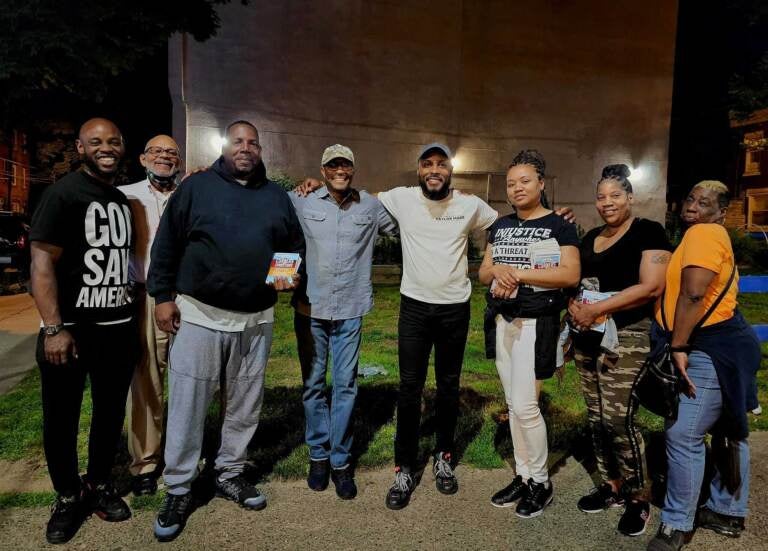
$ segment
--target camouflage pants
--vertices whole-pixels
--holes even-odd
[[[643,437],[633,422],[637,406],[631,398],[631,387],[649,351],[649,320],[642,321],[626,327],[618,331],[619,345],[617,353],[607,353],[599,347],[600,338],[593,333],[575,339],[575,361],[580,376],[582,392],[588,409],[588,416],[599,473],[603,480],[624,480],[623,492],[625,496],[641,493],[646,489],[646,479]]]

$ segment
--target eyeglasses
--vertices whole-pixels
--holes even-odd
[[[164,153],[169,156],[179,158],[179,153],[178,149],[172,148],[150,147],[143,152],[150,155],[158,156]]]
[[[341,159],[333,159],[324,165],[325,168],[334,169],[338,169],[340,168],[347,171],[352,170],[354,167],[350,161]]]

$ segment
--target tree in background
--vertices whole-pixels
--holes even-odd
[[[732,112],[739,118],[747,118],[754,111],[768,107],[768,2],[752,0],[730,0],[729,9],[731,22],[729,36],[734,54],[731,59],[732,69],[728,92],[729,106]]]
[[[215,5],[227,4],[231,0],[166,0],[162,2],[140,0],[131,2],[84,0],[65,2],[58,0],[5,0],[0,12],[0,128],[24,128],[32,122],[84,102],[99,102],[105,97],[113,80],[120,75],[129,72],[164,48],[169,37],[175,32],[186,32],[200,42],[216,34],[220,22]]]

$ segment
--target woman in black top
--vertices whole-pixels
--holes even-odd
[[[515,208],[515,213],[499,218],[489,227],[488,244],[478,275],[480,282],[490,286],[487,296],[486,321],[487,358],[494,357],[508,407],[510,428],[514,449],[516,475],[511,483],[493,495],[490,502],[497,507],[516,507],[515,514],[526,519],[540,515],[553,498],[553,489],[548,470],[548,446],[546,424],[539,406],[540,383],[554,374],[560,316],[567,300],[561,289],[575,286],[579,281],[578,238],[575,227],[543,205],[545,162],[538,150],[523,150],[513,160],[506,174],[506,188],[508,200]]]
[[[574,299],[569,306],[570,325],[578,331],[573,333],[576,365],[579,373],[602,484],[580,499],[577,506],[584,512],[596,513],[612,507],[626,506],[618,526],[619,531],[630,537],[644,533],[650,514],[647,497],[642,437],[633,422],[636,405],[631,398],[631,387],[649,350],[648,336],[654,299],[662,294],[671,247],[660,223],[632,216],[633,195],[628,166],[621,164],[605,166],[597,186],[596,207],[605,224],[588,232],[580,245],[582,288],[616,294],[590,305]],[[594,324],[607,321],[605,333],[590,329]],[[610,341],[614,323],[618,340]]]

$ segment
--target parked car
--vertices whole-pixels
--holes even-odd
[[[30,227],[28,219],[23,215],[16,213],[0,211],[0,273],[2,277],[0,284],[20,283],[28,279],[30,266],[30,252],[29,233]]]

